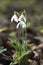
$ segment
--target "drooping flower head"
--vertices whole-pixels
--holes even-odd
[[[18,17],[19,13],[15,11],[14,10],[14,14],[11,19],[11,22],[16,21],[14,22],[18,22],[19,15]]]
[[[25,14],[24,16],[25,12],[24,10],[21,14],[20,16],[18,12],[14,12],[14,14],[11,19],[11,23],[14,19],[15,22],[17,22],[17,24],[16,28],[18,29],[19,26],[22,26],[22,28],[26,28],[26,16]]]
[[[24,10],[21,14],[19,18],[19,20],[26,22],[26,11]]]

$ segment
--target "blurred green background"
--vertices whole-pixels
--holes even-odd
[[[11,19],[12,16],[14,12],[14,11],[18,11],[18,12],[23,11],[25,9],[27,13],[27,27],[32,27],[33,29],[39,30],[40,32],[43,32],[43,0],[0,0],[0,28],[6,27],[6,26],[10,26],[11,29],[13,29],[14,24],[13,23],[11,24],[10,18]],[[13,25],[13,26],[12,26]]]

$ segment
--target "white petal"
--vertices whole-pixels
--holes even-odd
[[[22,28],[26,28],[26,24],[24,23],[22,26]]]
[[[19,22],[16,27],[18,30],[18,28],[20,24],[20,22]]]
[[[14,19],[15,22],[18,22],[18,18],[17,15],[14,14],[11,19],[11,21],[12,23]]]
[[[26,28],[26,24],[22,21],[21,20],[20,25],[23,27],[21,28]]]
[[[16,27],[18,30],[19,25],[23,27],[21,28],[26,28],[26,24],[22,21],[18,23]]]

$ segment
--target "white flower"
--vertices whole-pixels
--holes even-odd
[[[23,14],[23,12],[19,17],[18,19],[18,16],[15,14],[13,15],[11,19],[11,22],[13,22],[13,19],[16,23],[17,21],[17,25],[16,27],[18,30],[19,25],[23,26],[22,27],[22,28],[26,28],[26,18]]]
[[[21,21],[17,24],[16,28],[18,29],[19,25],[23,26],[22,27],[22,28],[26,28],[26,24],[22,21]]]
[[[22,13],[21,16],[20,16],[18,21],[21,21],[17,24],[16,28],[18,29],[19,25],[23,26],[22,27],[22,28],[26,28],[26,19],[24,15]]]
[[[14,14],[11,19],[11,21],[12,23],[14,19],[15,22],[18,22],[18,18],[16,14]]]

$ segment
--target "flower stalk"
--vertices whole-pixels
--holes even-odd
[[[26,33],[26,22],[27,18],[26,20],[26,14],[25,10],[20,14],[18,16],[18,12],[15,12],[11,19],[11,22],[13,22],[13,21],[17,23],[16,28],[16,29],[20,28],[21,29],[22,39],[22,43],[15,37],[13,35],[13,40],[15,43],[14,47],[15,47],[16,52],[14,53],[13,58],[15,60],[13,64],[12,65],[16,62],[17,64],[17,61],[19,65],[20,65],[23,58],[23,57],[27,55],[30,51],[27,50],[27,47],[26,36],[27,38]],[[10,65],[11,65],[11,64],[10,63]]]

